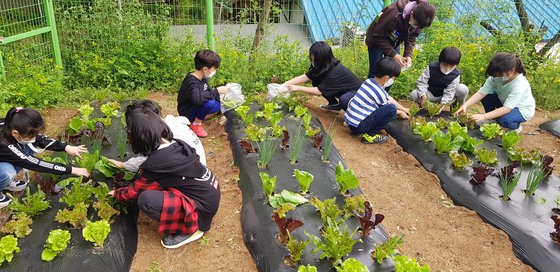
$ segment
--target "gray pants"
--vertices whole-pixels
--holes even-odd
[[[138,205],[141,211],[142,211],[151,218],[155,220],[160,221],[160,217],[163,209],[164,196],[162,191],[152,190],[147,190],[139,194],[138,200]]]
[[[463,84],[458,84],[455,90],[455,97],[453,98],[453,102],[457,102],[462,105],[465,101],[469,92],[469,90],[467,86]],[[413,101],[418,101],[416,102],[421,103],[422,99],[419,95],[417,88],[411,92],[409,99]],[[427,91],[426,94],[429,101],[435,103],[441,103],[442,96],[436,97],[429,91]]]

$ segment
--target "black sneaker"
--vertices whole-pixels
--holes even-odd
[[[342,109],[340,105],[338,104],[329,104],[327,105],[320,105],[320,108],[326,111],[329,111],[337,113]]]
[[[365,144],[379,144],[384,143],[388,141],[388,136],[380,134],[377,134],[373,136],[367,134],[363,134],[361,138],[361,142]]]
[[[5,207],[9,205],[12,201],[9,197],[5,195],[1,192],[0,193],[0,209]]]
[[[24,181],[20,180],[12,180],[8,186],[4,189],[9,191],[16,192],[23,191],[27,187],[28,183]]]
[[[162,245],[166,248],[173,249],[178,248],[182,246],[192,242],[202,237],[204,233],[204,232],[197,230],[196,232],[190,235],[170,235],[164,236],[162,240],[161,241]]]

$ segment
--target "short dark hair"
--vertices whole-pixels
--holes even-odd
[[[448,47],[445,47],[441,52],[439,56],[439,62],[454,65],[458,65],[460,62],[461,58],[461,54],[460,50],[456,47],[450,47],[452,46]]]
[[[420,28],[428,27],[431,26],[436,14],[436,8],[430,3],[426,1],[416,1],[419,3],[411,10],[413,11],[412,16],[417,23]]]
[[[32,137],[37,135],[41,133],[45,130],[45,126],[44,121],[40,113],[33,109],[29,108],[13,107],[7,113],[4,120],[4,124],[2,127],[2,135],[3,139],[9,142],[13,143],[15,139],[13,137],[11,131],[14,130],[18,131],[19,134],[24,137]]]
[[[524,66],[522,62],[518,56],[514,54],[503,52],[497,52],[492,58],[487,67],[486,71],[486,75],[495,77],[500,76],[504,73],[509,71],[513,69],[517,72],[521,74],[525,75],[526,73]]]
[[[206,67],[210,69],[210,68],[215,67],[216,69],[220,67],[221,59],[219,55],[211,50],[201,50],[196,53],[194,60],[196,70],[200,70]]]
[[[160,147],[162,138],[172,142],[173,135],[170,129],[165,122],[161,119],[159,115],[148,109],[140,108],[125,112],[126,114],[128,139],[133,152],[144,156],[148,156],[158,149]]]
[[[401,67],[394,59],[390,58],[385,58],[378,62],[374,67],[374,76],[379,78],[384,76],[386,75],[390,77],[397,77],[400,75],[401,71]]]
[[[155,102],[151,100],[147,99],[143,100],[136,100],[132,102],[126,107],[125,118],[130,115],[129,113],[137,109],[146,109],[151,111],[157,114],[158,115],[160,115],[161,109],[161,107]],[[128,125],[128,119],[127,121],[126,119],[127,123]]]

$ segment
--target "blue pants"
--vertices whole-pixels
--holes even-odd
[[[368,47],[369,63],[369,67],[368,78],[374,78],[374,69],[375,65],[383,59],[385,58],[385,56],[382,49],[375,47]],[[400,51],[400,46],[398,46],[394,49],[399,53]],[[388,92],[390,90],[391,86],[388,87],[384,89]]]
[[[348,92],[344,94],[339,98],[339,105],[341,106],[342,110],[346,111],[349,103],[351,99],[355,96],[356,92]]]
[[[22,169],[8,162],[0,162],[0,192],[4,190],[14,179],[15,175]],[[34,154],[34,153],[29,146],[25,145],[22,151],[23,151],[24,154],[29,156]]]
[[[210,101],[206,101],[203,105],[198,106],[194,106],[188,110],[188,113],[186,117],[188,118],[191,123],[196,119],[194,118],[201,120],[201,121],[205,120],[206,116],[213,113],[220,111],[220,102],[215,100],[208,100]]]
[[[367,117],[361,121],[357,128],[350,125],[349,127],[353,134],[362,134],[366,133],[371,136],[378,134],[386,125],[386,124],[396,116],[397,109],[394,104],[387,104],[380,107]]]
[[[503,127],[510,129],[518,129],[521,123],[526,122],[526,121],[520,112],[518,108],[514,108],[508,113],[504,115],[497,118],[495,121]],[[502,103],[499,99],[497,94],[489,94],[484,97],[481,102],[484,106],[485,112],[489,112],[499,108],[503,107]]]

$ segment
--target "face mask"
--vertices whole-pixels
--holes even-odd
[[[216,70],[212,71],[209,75],[205,75],[205,78],[209,79],[213,77],[216,73]]]
[[[502,83],[510,79],[506,76],[501,76],[503,77],[494,77],[494,81],[498,83]]]
[[[394,83],[394,78],[390,78],[383,86],[383,88],[386,88],[390,86]]]
[[[451,69],[447,70],[445,70],[440,64],[440,71],[445,75],[447,75],[451,73],[456,67],[457,66],[453,66]]]
[[[33,137],[32,139],[26,141],[26,140],[21,139],[21,140],[17,139],[15,140],[19,143],[23,145],[31,144],[35,142],[36,141],[36,137]]]

